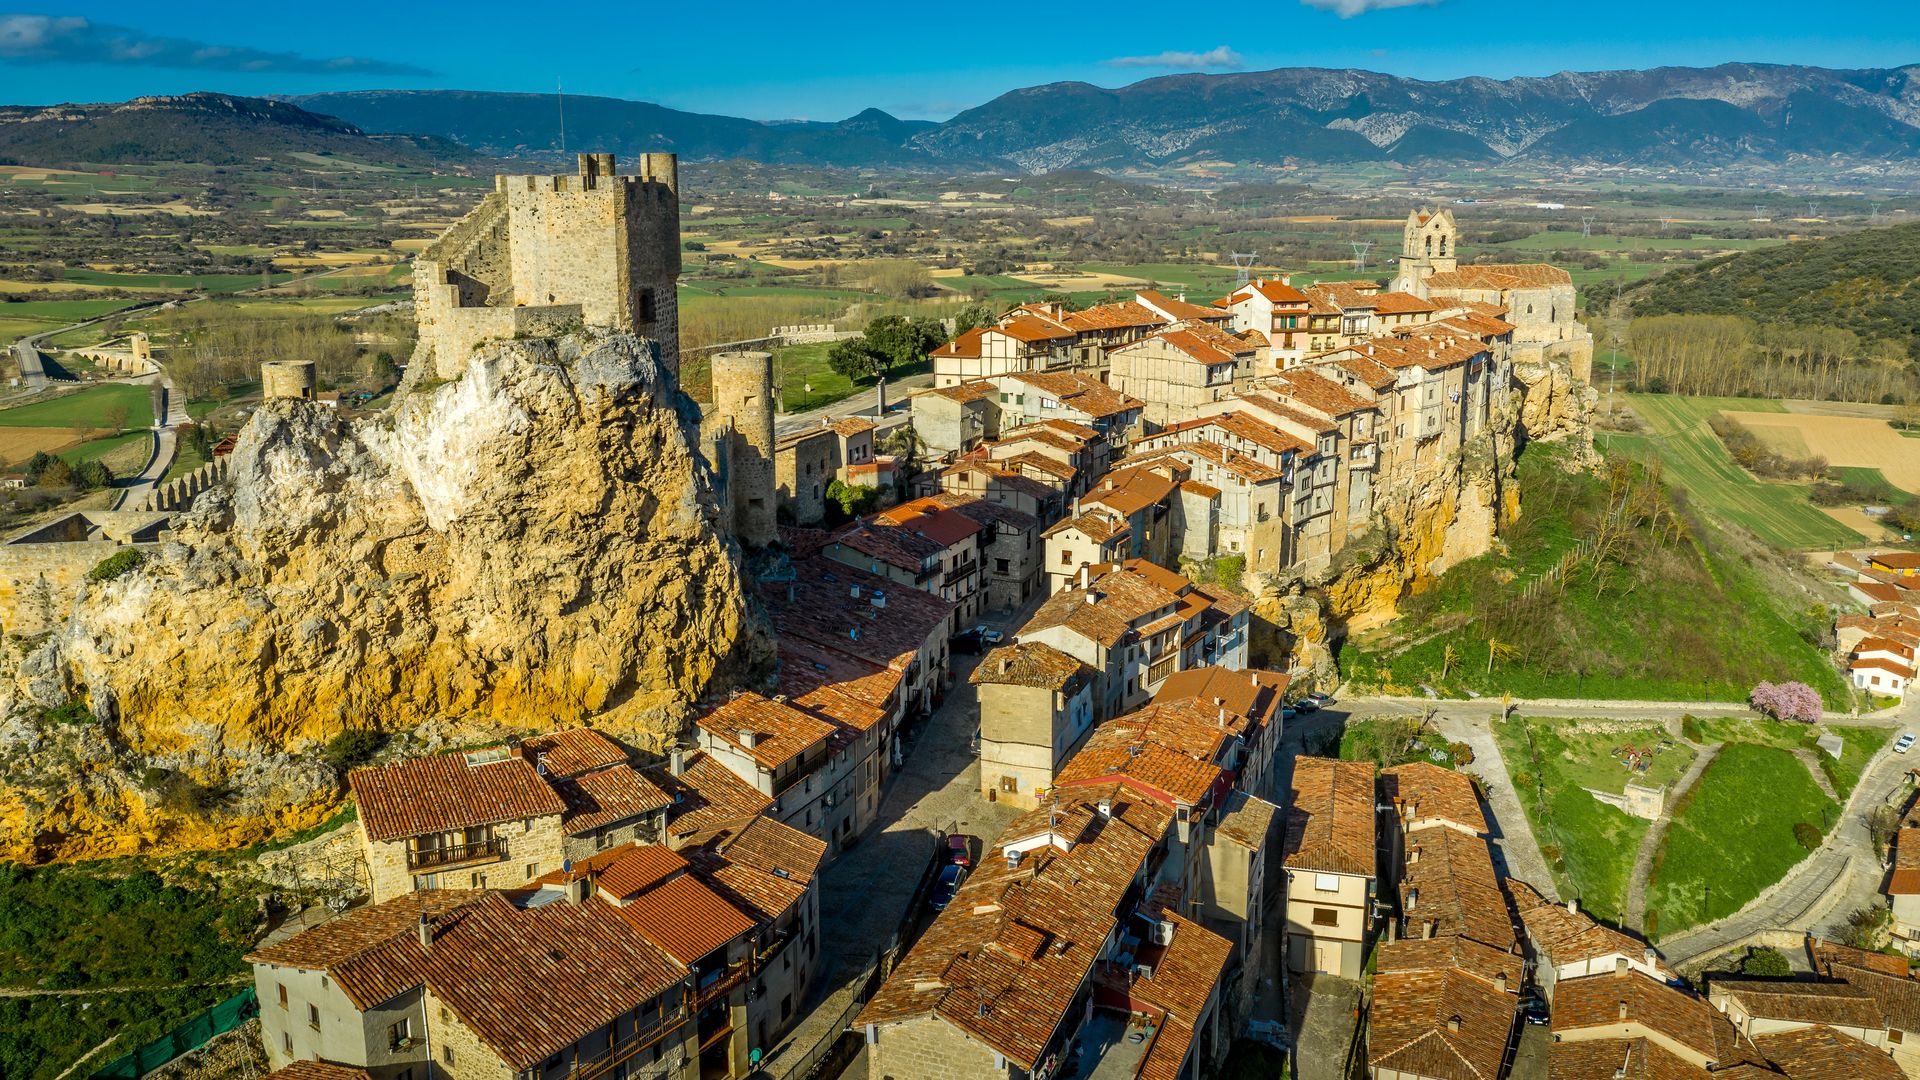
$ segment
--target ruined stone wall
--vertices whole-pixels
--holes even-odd
[[[797,525],[812,525],[821,521],[825,513],[825,491],[835,478],[836,434],[822,427],[786,441],[776,450],[776,493],[780,503],[788,509]]]
[[[283,398],[314,399],[317,389],[316,363],[309,360],[279,360],[263,362],[260,366],[263,396],[268,399]]]

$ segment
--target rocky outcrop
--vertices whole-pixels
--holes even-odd
[[[479,733],[551,728],[588,719],[644,747],[664,747],[683,730],[689,705],[717,677],[742,677],[771,658],[771,640],[751,612],[735,546],[719,532],[707,472],[695,452],[698,415],[655,360],[651,344],[628,335],[503,343],[478,352],[457,380],[418,388],[379,419],[344,421],[331,409],[294,399],[265,402],[240,436],[228,483],[203,495],[146,565],[84,591],[64,629],[36,653],[20,659],[0,698],[11,718],[0,734],[7,786],[0,790],[0,857],[50,858],[245,841],[321,817],[339,797],[333,776],[311,762],[313,749],[349,726],[403,731],[427,722]],[[65,727],[40,718],[68,701],[86,705],[100,723]]]
[[[1570,364],[1553,358],[1517,361],[1514,365],[1514,377],[1519,386],[1518,423],[1527,440],[1564,442],[1573,447],[1583,463],[1595,465],[1598,461],[1592,438],[1592,415],[1598,400],[1597,390],[1577,378]]]

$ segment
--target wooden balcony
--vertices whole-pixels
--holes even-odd
[[[420,871],[497,861],[507,858],[508,852],[507,840],[501,836],[475,842],[440,846],[432,848],[412,849],[407,852],[407,866],[410,871]]]

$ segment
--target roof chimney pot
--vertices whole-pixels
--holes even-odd
[[[417,920],[417,934],[420,947],[424,950],[430,947],[433,939],[433,930],[428,916],[423,910]]]

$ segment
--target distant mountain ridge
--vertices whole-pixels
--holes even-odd
[[[1110,89],[1069,81],[1013,91],[941,123],[902,121],[874,108],[839,123],[769,123],[683,112],[647,103],[608,98],[566,98],[568,142],[626,153],[664,148],[694,159],[742,157],[778,163],[944,168],[1155,169],[1211,160],[1256,164],[1316,164],[1373,160],[1540,161],[1640,165],[1776,163],[1815,158],[1920,159],[1920,66],[1858,70],[1738,63],[1711,67],[1577,73],[1499,80],[1477,77],[1431,82],[1360,70],[1293,68],[1214,75],[1172,75]],[[294,103],[374,131],[414,131],[444,136],[486,153],[510,156],[551,154],[557,146],[557,102],[553,96],[462,91],[363,91],[288,98]]]
[[[0,106],[0,161],[42,165],[119,164],[178,161],[230,164],[294,152],[343,154],[377,163],[425,166],[473,161],[475,154],[462,145],[430,136],[371,135],[344,120],[311,112],[281,101],[202,92],[181,95],[140,97],[122,103]]]

